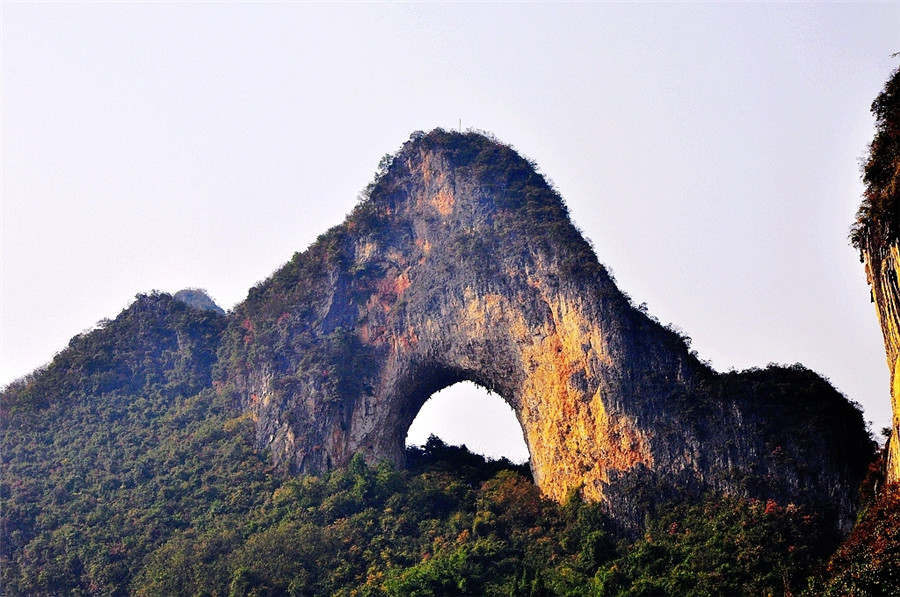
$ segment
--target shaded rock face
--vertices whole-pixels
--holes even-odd
[[[411,137],[345,222],[329,231],[258,287],[234,311],[220,347],[217,384],[256,416],[259,448],[270,450],[276,463],[294,472],[315,473],[346,463],[359,451],[371,462],[385,459],[403,466],[406,432],[420,408],[434,392],[465,379],[496,393],[512,406],[523,429],[536,482],[544,494],[558,501],[577,490],[588,500],[602,500],[622,523],[640,521],[646,508],[661,497],[714,491],[830,507],[837,525],[848,529],[854,509],[855,491],[872,451],[860,413],[826,382],[801,366],[717,375],[693,356],[682,339],[639,310],[622,294],[570,220],[562,200],[529,163],[510,148],[482,136],[435,131]]]
[[[193,308],[206,311],[210,311],[223,316],[226,312],[214,302],[208,295],[205,290],[196,288],[186,288],[175,293],[174,298]]]

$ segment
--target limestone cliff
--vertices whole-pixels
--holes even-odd
[[[877,316],[882,331],[889,371],[893,418],[891,435],[887,448],[887,481],[900,483],[900,287],[897,280],[900,275],[900,153],[900,70],[895,70],[882,91],[872,104],[872,111],[876,118],[876,133],[870,146],[863,177],[866,189],[851,236],[852,243],[860,251]]]
[[[897,283],[900,272],[900,245],[894,243],[879,248],[868,247],[860,252],[865,265],[866,277],[872,291],[872,299],[883,336],[888,367],[890,371],[890,382],[892,409],[892,431],[887,446],[886,478],[888,482],[900,482],[900,403],[900,288]]]
[[[417,412],[433,392],[466,379],[497,393],[512,406],[522,426],[536,483],[547,496],[560,501],[577,489],[588,499],[604,501],[622,522],[640,521],[649,502],[678,493],[722,492],[830,507],[836,523],[846,529],[852,520],[857,486],[872,450],[859,412],[819,376],[798,366],[717,375],[692,355],[682,339],[630,304],[570,220],[562,200],[530,164],[508,147],[484,136],[437,131],[415,135],[402,147],[350,216],[249,293],[248,299],[234,310],[219,351],[218,386],[256,416],[258,448],[270,450],[276,463],[289,470],[312,473],[347,463],[355,452],[403,465],[405,435]]]

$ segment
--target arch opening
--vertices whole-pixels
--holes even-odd
[[[461,381],[432,394],[418,412],[407,432],[405,446],[423,446],[430,435],[435,435],[448,445],[465,445],[469,451],[493,459],[506,458],[515,464],[528,463],[529,453],[522,428],[511,406],[498,395],[492,393],[470,381]]]

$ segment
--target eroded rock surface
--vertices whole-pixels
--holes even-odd
[[[562,200],[529,163],[506,146],[482,136],[435,131],[411,137],[350,216],[254,289],[232,314],[221,348],[217,383],[256,415],[259,448],[270,450],[277,464],[296,472],[314,473],[347,463],[355,452],[403,465],[405,434],[421,406],[435,391],[466,379],[498,394],[512,406],[523,429],[536,482],[546,495],[560,501],[577,489],[588,499],[604,501],[621,520],[640,520],[649,502],[679,493],[722,492],[832,507],[836,523],[847,529],[854,511],[855,491],[872,450],[860,413],[819,376],[799,366],[718,375],[698,360],[679,336],[629,304],[570,220]]]
[[[872,103],[871,110],[875,118],[875,132],[863,170],[864,194],[850,236],[852,244],[859,250],[861,260],[865,265],[866,279],[871,288],[872,299],[883,336],[887,364],[890,374],[890,388],[892,408],[892,423],[886,448],[885,477],[888,482],[900,483],[900,285],[897,280],[900,275],[900,134],[900,69],[895,69],[886,82],[884,88]]]
[[[900,482],[900,406],[900,286],[897,281],[900,276],[900,247],[895,242],[886,246],[868,247],[861,252],[865,265],[867,280],[871,288],[873,302],[884,340],[886,358],[890,374],[891,397],[893,414],[890,440],[887,446],[886,478],[888,482]]]

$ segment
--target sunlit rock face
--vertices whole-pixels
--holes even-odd
[[[256,416],[259,448],[269,450],[276,464],[292,471],[314,473],[347,463],[354,453],[403,465],[406,431],[430,394],[464,379],[496,392],[512,406],[523,429],[536,482],[546,496],[562,501],[573,491],[608,504],[610,513],[625,524],[639,521],[653,500],[712,491],[830,507],[836,524],[847,529],[855,509],[855,491],[872,451],[860,413],[819,376],[800,367],[717,375],[690,353],[683,339],[631,305],[570,221],[562,200],[529,163],[510,148],[483,136],[436,131],[416,134],[396,154],[349,217],[251,291],[247,300],[235,309],[221,349],[217,384]]]
[[[887,482],[900,482],[900,285],[897,280],[900,276],[900,246],[896,243],[870,243],[861,252],[868,282],[871,287],[873,302],[882,332],[890,375],[892,410],[893,414],[891,439],[888,445],[887,472]]]
[[[900,122],[900,69],[895,69],[871,105],[871,111],[875,119],[875,134],[869,146],[862,173],[865,188],[850,235],[851,242],[860,252],[876,313],[882,332],[890,377],[890,389],[893,414],[891,432],[886,451],[885,475],[888,482],[900,482],[900,285],[897,280],[900,275],[900,137],[897,133]]]

